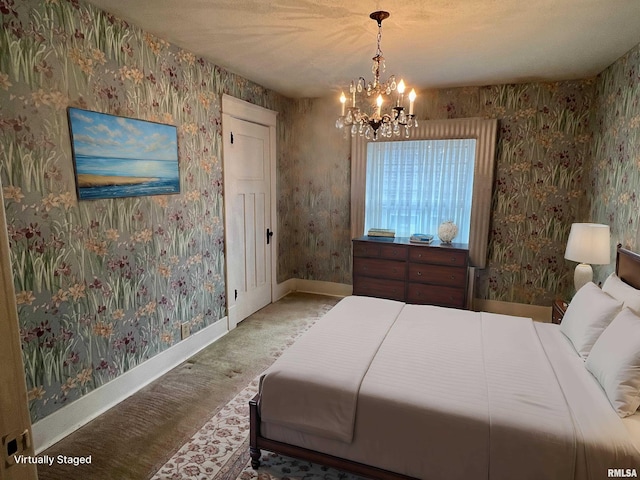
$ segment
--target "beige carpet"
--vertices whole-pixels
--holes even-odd
[[[292,343],[293,339],[338,302],[340,298],[300,293],[294,293],[252,315],[227,335],[115,407],[45,451],[42,455],[92,456],[92,463],[88,466],[61,465],[56,463],[51,467],[40,466],[37,472],[40,480],[70,480],[79,479],[102,480],[150,479],[196,432],[277,358],[284,349]]]

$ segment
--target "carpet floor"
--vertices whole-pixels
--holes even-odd
[[[257,378],[230,401],[181,447],[165,465],[153,476],[152,480],[336,480],[364,480],[363,478],[335,469],[262,450],[261,464],[258,470],[251,467],[249,453],[249,412],[248,403],[258,390]]]
[[[72,480],[79,479],[102,480],[138,480],[150,478],[199,430],[281,354],[296,338],[340,300],[336,297],[299,293],[293,293],[255,313],[246,319],[235,329],[185,362],[40,454],[45,455],[92,456],[91,465],[76,466],[54,463],[52,467],[38,466],[39,480]]]

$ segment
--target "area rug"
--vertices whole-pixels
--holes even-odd
[[[248,402],[257,393],[258,381],[255,379],[214,416],[184,445],[176,453],[151,479],[156,480],[184,480],[188,479],[207,480],[248,480],[255,479],[264,480],[295,479],[316,480],[362,480],[361,478],[338,470],[264,451],[262,452],[261,465],[258,471],[251,468],[249,454],[249,411]]]

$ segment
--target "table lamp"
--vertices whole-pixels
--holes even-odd
[[[584,284],[593,280],[593,273],[591,264],[604,265],[610,263],[610,230],[608,225],[589,223],[573,223],[571,228],[564,258],[568,260],[579,262],[575,269],[574,278],[574,285],[577,292]]]

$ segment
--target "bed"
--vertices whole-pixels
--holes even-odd
[[[600,288],[590,283],[577,292],[560,325],[535,322],[525,318],[423,305],[410,305],[390,300],[353,296],[344,298],[281,356],[261,377],[259,393],[250,403],[250,453],[253,468],[259,469],[262,449],[330,466],[373,479],[553,479],[580,480],[637,476],[640,466],[640,312],[640,256],[618,246],[615,271]]]

